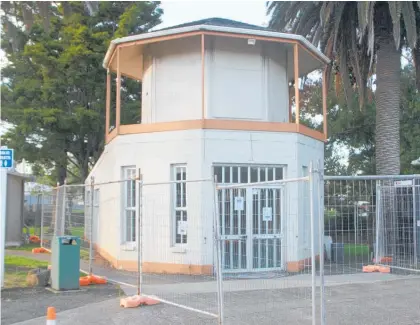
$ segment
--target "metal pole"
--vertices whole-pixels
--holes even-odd
[[[5,286],[4,285],[5,263],[4,264],[5,258],[5,253],[6,219],[7,210],[6,206],[7,200],[7,169],[2,168],[0,171],[0,184],[1,192],[0,190],[1,202],[1,211],[0,209],[1,219],[0,223],[1,227],[1,240],[0,247],[1,251],[0,256],[0,261],[1,283],[1,287]]]
[[[354,229],[354,240],[356,245],[357,243],[357,204],[356,202],[352,203],[354,204],[353,212],[354,218],[353,216],[354,221],[353,219]]]
[[[311,285],[312,291],[312,325],[316,325],[316,272],[315,257],[316,259],[315,252],[315,232],[314,210],[313,193],[313,166],[312,162],[310,163],[309,178],[310,211],[311,243],[311,251],[312,281]]]
[[[41,226],[40,234],[40,238],[41,242],[40,246],[43,247],[44,245],[43,235],[44,231],[44,199],[44,193],[42,193],[41,196],[41,223],[40,228]]]
[[[412,193],[413,201],[413,242],[414,248],[413,246],[414,260],[414,264],[416,268],[417,266],[418,261],[417,252],[417,231],[416,204],[416,179],[413,179]]]
[[[380,181],[377,181],[376,184],[376,231],[375,252],[375,264],[377,264],[380,262],[379,259],[379,254],[380,236],[380,232],[381,212],[381,188]]]
[[[138,258],[138,263],[137,286],[137,295],[140,295],[142,291],[141,289],[142,285],[142,254],[143,256],[142,247],[142,193],[143,187],[142,178],[140,174],[139,176],[140,181],[136,181],[137,185],[138,193],[137,216],[137,236]]]
[[[91,180],[90,207],[90,224],[89,253],[89,275],[93,274],[92,266],[93,254],[93,227],[94,207],[94,178],[95,177],[91,176]]]
[[[321,301],[320,311],[321,325],[325,325],[326,323],[325,306],[324,269],[324,219],[323,209],[322,208],[324,203],[322,194],[324,189],[323,186],[324,185],[323,178],[323,172],[321,169],[321,164],[322,163],[318,162],[318,177],[317,181],[318,185],[318,190],[317,199],[319,202],[319,218],[318,216],[319,224],[319,231],[320,261],[320,303]]]
[[[214,189],[214,233],[216,245],[216,272],[217,282],[218,304],[218,313],[219,315],[218,324],[221,325],[224,323],[224,304],[222,276],[221,253],[221,246],[219,218],[219,209],[217,187],[217,176],[215,176],[213,185]]]
[[[62,215],[60,229],[61,227],[61,234],[59,235],[64,236],[65,234],[65,229],[66,211],[66,188],[67,184],[65,179],[62,192],[63,197],[62,204],[63,204],[62,209]]]

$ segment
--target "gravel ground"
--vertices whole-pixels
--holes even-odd
[[[3,289],[1,293],[1,324],[5,325],[41,317],[46,315],[47,307],[54,306],[57,312],[60,312],[113,298],[123,295],[117,287],[113,285],[105,285],[101,286],[92,286],[85,290],[73,292],[59,293],[54,293],[44,288],[19,288]]]

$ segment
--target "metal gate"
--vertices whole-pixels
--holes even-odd
[[[420,197],[419,184],[416,184],[415,180],[399,180],[379,183],[377,186],[377,202],[376,229],[377,233],[375,245],[375,260],[379,263],[391,264],[394,266],[408,268],[418,268],[419,246],[420,218],[419,203]]]
[[[226,188],[218,190],[220,219],[220,231],[222,243],[222,267],[224,272],[244,272],[282,269],[283,266],[282,261],[282,219],[283,215],[282,206],[282,198],[283,192],[281,188],[269,186],[257,187],[244,186],[243,188],[238,188],[237,184],[232,188]]]

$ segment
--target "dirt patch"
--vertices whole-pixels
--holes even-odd
[[[47,307],[51,306],[55,307],[58,312],[80,307],[88,304],[116,298],[125,295],[117,286],[110,284],[105,285],[91,286],[80,291],[72,292],[54,293],[43,288],[17,288],[3,289],[1,293],[1,324],[7,325],[39,317],[46,316]]]

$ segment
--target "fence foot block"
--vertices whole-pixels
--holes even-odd
[[[33,248],[32,251],[33,254],[45,253],[49,253],[45,248],[41,247],[37,248]]]
[[[81,286],[85,286],[97,284],[105,284],[107,283],[107,279],[105,278],[93,275],[87,275],[89,276],[80,277],[79,280],[79,285]]]
[[[120,306],[126,308],[133,308],[145,305],[147,306],[159,304],[160,303],[159,301],[152,298],[142,296],[138,295],[134,295],[134,296],[123,298],[120,301]]]
[[[366,265],[368,266],[363,266],[362,272],[363,271],[365,273],[369,273],[378,272],[379,270],[378,271],[378,266],[374,265]]]

